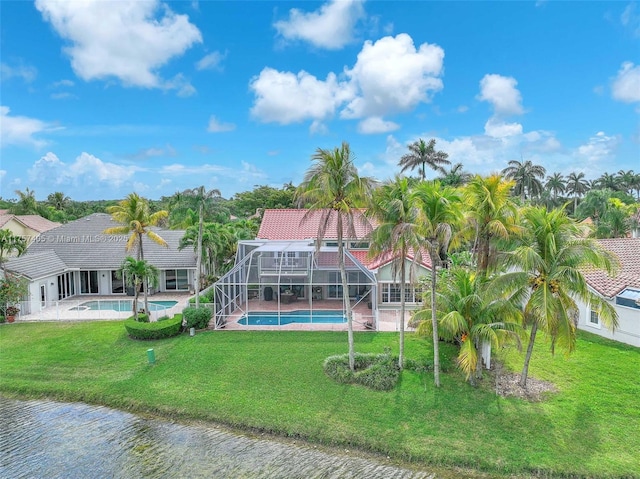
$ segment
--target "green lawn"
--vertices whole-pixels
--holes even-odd
[[[640,468],[640,350],[581,333],[576,352],[568,359],[561,355],[551,356],[543,337],[536,346],[531,365],[531,376],[553,382],[560,391],[538,404],[492,394],[489,378],[481,388],[471,388],[453,366],[454,348],[445,344],[441,350],[448,372],[442,376],[442,389],[434,389],[431,376],[425,377],[405,370],[395,391],[377,392],[357,386],[335,384],[322,373],[322,362],[327,356],[346,352],[346,333],[316,332],[209,332],[152,342],[128,340],[121,322],[14,324],[0,326],[0,392],[6,395],[45,397],[102,404],[133,411],[158,413],[176,418],[197,418],[335,445],[363,448],[402,460],[435,465],[468,467],[488,472],[595,477],[639,477]],[[381,353],[387,345],[397,352],[397,335],[388,333],[356,333],[356,351]],[[428,341],[407,334],[407,358],[426,359],[433,353]],[[509,349],[503,356],[507,367],[517,370],[522,362],[522,354]],[[148,365],[146,349],[154,347],[157,365]]]

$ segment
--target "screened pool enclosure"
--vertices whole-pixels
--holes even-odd
[[[215,325],[219,327],[231,321],[237,321],[250,313],[269,312],[277,317],[278,324],[283,324],[282,318],[290,318],[292,311],[302,310],[313,324],[314,311],[336,311],[346,316],[346,306],[338,260],[338,247],[323,247],[318,252],[313,241],[279,241],[253,240],[239,242],[235,266],[215,284]],[[377,295],[375,276],[349,252],[344,250],[344,262],[348,277],[348,296],[351,306],[361,312],[353,315],[354,321],[365,321],[374,327]]]

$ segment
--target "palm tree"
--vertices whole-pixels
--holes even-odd
[[[343,142],[341,147],[330,150],[318,148],[312,159],[314,164],[306,171],[303,181],[296,191],[296,198],[299,205],[308,205],[309,210],[303,217],[303,221],[307,221],[314,214],[321,212],[317,236],[316,248],[319,249],[329,226],[335,221],[338,246],[338,263],[341,275],[344,306],[348,325],[349,365],[351,370],[355,370],[355,364],[352,317],[347,276],[344,260],[344,247],[343,236],[345,231],[349,237],[355,238],[355,217],[360,208],[366,204],[375,182],[372,178],[359,176],[353,160],[348,142]],[[362,220],[366,221],[363,216],[359,215]]]
[[[562,174],[556,172],[552,176],[547,176],[547,180],[544,186],[553,193],[554,200],[558,198],[558,193],[564,193],[566,189],[565,182],[564,178]]]
[[[540,165],[535,165],[529,160],[522,162],[515,160],[511,160],[506,168],[501,172],[504,177],[515,181],[514,193],[520,196],[522,201],[528,198],[530,199],[538,195],[542,192],[543,188],[541,180],[545,177],[546,169]]]
[[[48,195],[47,200],[48,203],[57,210],[60,211],[64,210],[68,205],[71,199],[62,192],[55,192]]]
[[[195,308],[199,307],[201,285],[202,255],[203,220],[204,207],[208,200],[220,196],[220,191],[216,189],[210,190],[206,190],[204,186],[203,186],[183,191],[183,197],[191,198],[193,202],[197,205],[198,209],[199,226],[198,227],[198,240],[196,248],[196,255],[197,253],[195,280],[196,287]]]
[[[432,321],[434,356],[434,380],[436,387],[440,386],[439,341],[436,304],[437,268],[441,263],[441,256],[446,255],[455,228],[462,223],[463,218],[462,209],[462,198],[459,191],[450,187],[444,187],[437,181],[423,182],[417,185],[414,195],[420,209],[421,232],[431,260],[431,289]]]
[[[16,204],[11,208],[12,213],[22,215],[38,214],[38,206],[37,202],[35,198],[35,192],[27,187],[24,192],[20,190],[15,190],[16,195],[18,196],[18,200]]]
[[[465,201],[467,208],[467,236],[474,235],[474,246],[473,250],[476,255],[477,272],[481,276],[486,277],[488,273],[496,264],[498,257],[498,242],[507,240],[521,230],[518,224],[518,209],[510,197],[510,191],[515,182],[504,180],[497,173],[488,177],[476,175],[464,189]]]
[[[630,193],[632,189],[636,191],[636,199],[639,203],[640,201],[640,173],[636,173],[638,174],[634,174],[633,178],[629,184],[630,191]]]
[[[444,338],[457,341],[460,345],[458,365],[472,384],[482,377],[482,348],[484,343],[490,343],[494,348],[498,348],[508,339],[514,339],[519,343],[519,336],[522,313],[520,309],[502,296],[501,291],[491,287],[490,283],[483,277],[466,268],[456,267],[448,271],[439,285],[436,297],[440,331]],[[418,335],[431,333],[432,326],[431,321],[421,320],[428,315],[431,306],[428,302],[422,310],[415,313],[414,318],[420,321],[417,331]]]
[[[195,252],[198,246],[198,242],[201,241],[202,247],[203,262],[206,264],[206,270],[215,277],[222,275],[225,271],[225,265],[229,263],[233,258],[237,242],[237,238],[233,229],[230,224],[212,223],[204,223],[200,241],[199,226],[188,227],[180,241],[179,250],[189,246],[193,247]],[[247,236],[241,239],[249,239]]]
[[[0,265],[3,272],[6,273],[5,266],[5,262],[6,260],[5,255],[9,256],[13,253],[20,257],[26,251],[27,245],[27,241],[23,237],[15,235],[8,229],[0,229]]]
[[[493,286],[498,290],[513,293],[512,299],[523,306],[525,324],[532,326],[520,381],[521,387],[526,387],[529,365],[538,329],[542,329],[552,340],[552,353],[557,345],[569,352],[574,351],[576,340],[576,328],[575,319],[579,311],[574,299],[580,299],[598,313],[603,323],[612,328],[617,327],[617,313],[610,303],[590,291],[581,271],[585,268],[600,268],[612,273],[616,267],[616,257],[605,250],[594,240],[585,237],[585,228],[567,216],[563,208],[547,211],[544,207],[527,207],[523,213],[523,224],[527,234],[520,237],[517,246],[510,255],[510,264],[515,271],[502,275],[496,279]]]
[[[598,178],[594,182],[596,187],[602,189],[610,189],[614,191],[619,191],[624,188],[621,184],[620,177],[605,172]]]
[[[392,263],[392,274],[395,280],[399,272],[400,294],[400,313],[399,368],[402,369],[404,364],[404,341],[405,293],[407,278],[407,255],[413,251],[415,261],[420,261],[422,238],[420,234],[420,213],[410,188],[410,184],[407,178],[396,176],[394,180],[386,183],[376,190],[373,195],[372,206],[367,210],[367,214],[376,220],[377,226],[371,235],[371,245],[369,254],[373,257],[379,257],[391,253],[394,259]],[[411,271],[409,277],[409,282],[413,283]]]
[[[422,138],[408,146],[410,153],[403,155],[398,164],[401,168],[401,172],[414,169],[421,166],[419,172],[424,182],[426,175],[426,165],[432,169],[443,174],[447,174],[442,165],[449,165],[452,163],[448,159],[448,154],[442,151],[436,151],[435,148],[436,139],[431,139],[428,144]]]
[[[456,163],[439,179],[443,185],[457,187],[461,186],[469,182],[473,177],[473,175],[464,171],[462,163]]]
[[[118,278],[124,278],[126,285],[134,287],[134,298],[132,307],[135,320],[138,321],[138,303],[139,293],[142,286],[149,283],[155,287],[158,285],[159,277],[159,270],[154,266],[144,260],[137,260],[133,257],[127,256],[116,273]],[[147,299],[145,297],[145,311],[149,315],[148,307],[146,303]]]
[[[616,176],[617,177],[619,186],[625,191],[632,195],[633,189],[635,188],[634,184],[636,175],[633,170],[629,170],[625,171],[623,170],[619,170]]]
[[[573,195],[574,199],[574,216],[577,209],[577,204],[578,198],[582,196],[589,190],[589,186],[588,181],[584,179],[585,176],[583,172],[577,173],[573,172],[568,175],[567,181],[566,188],[567,193]]]
[[[150,213],[148,201],[140,196],[136,193],[130,193],[127,197],[116,205],[111,206],[107,208],[107,212],[111,215],[113,220],[122,225],[106,229],[104,234],[131,234],[126,244],[126,250],[129,251],[137,246],[137,260],[144,260],[143,241],[143,237],[145,236],[154,242],[162,246],[167,247],[166,241],[150,228],[168,217],[168,212],[163,209],[152,214]],[[147,286],[143,283],[145,311],[148,315],[148,309]]]

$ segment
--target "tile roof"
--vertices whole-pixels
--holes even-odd
[[[27,227],[37,232],[41,233],[62,225],[59,223],[51,221],[38,215],[24,215],[2,214],[2,211],[9,211],[7,210],[0,210],[0,227],[4,225],[12,219],[19,221]]]
[[[313,238],[317,238],[322,212],[321,210],[312,211],[304,209],[265,209],[260,228],[257,237],[258,239],[279,240],[301,240]],[[351,239],[363,239],[370,233],[372,226],[364,217],[362,212],[356,213],[355,226],[356,238]],[[337,230],[334,218],[326,230],[325,239],[337,239]],[[307,218],[303,219],[306,213],[310,213]],[[347,232],[345,228],[345,239],[347,236]]]
[[[36,279],[59,274],[68,269],[64,262],[58,257],[54,251],[50,250],[47,250],[32,254],[27,254],[12,259],[6,263],[7,270],[16,272],[30,279]]]
[[[105,235],[104,230],[117,225],[108,214],[96,213],[54,228],[42,234],[28,247],[25,255],[7,262],[7,269],[26,275],[28,268],[22,270],[27,257],[53,250],[56,256],[68,269],[117,269],[127,255],[132,255],[136,253],[125,251],[128,235]],[[159,269],[188,268],[195,268],[195,255],[192,248],[178,249],[179,242],[185,231],[153,228],[168,244],[167,249],[143,237],[144,258]],[[43,261],[42,267],[46,270],[56,261],[53,257],[42,255]]]
[[[613,239],[602,239],[598,241],[605,249],[613,253],[619,258],[620,264],[620,268],[618,272],[615,276],[609,276],[605,271],[587,271],[583,272],[585,278],[588,284],[599,293],[604,296],[610,298],[616,295],[626,288],[636,288],[640,289],[640,238],[617,238]]]

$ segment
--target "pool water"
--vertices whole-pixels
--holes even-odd
[[[133,304],[133,300],[95,300],[82,303],[77,307],[71,309],[80,310],[112,310],[120,312],[128,312],[132,311]],[[158,311],[170,308],[176,305],[178,301],[162,301],[158,300],[156,301],[149,301],[149,309],[152,311]],[[138,304],[140,308],[144,308],[144,301],[139,299]]]
[[[346,319],[341,311],[319,311],[300,310],[288,312],[280,312],[280,319],[277,312],[272,313],[258,312],[250,312],[244,315],[238,322],[238,324],[256,326],[272,326],[285,325],[293,323],[310,323],[337,324],[346,323]]]

